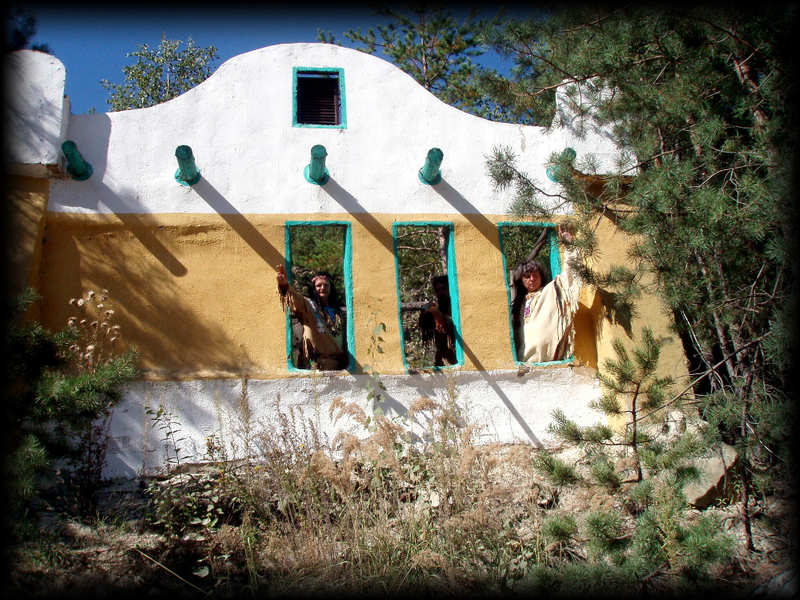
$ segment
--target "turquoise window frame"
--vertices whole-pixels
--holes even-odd
[[[397,303],[397,309],[401,346],[401,353],[404,369],[407,374],[411,371],[406,358],[402,313],[402,302],[401,295],[397,236],[399,227],[408,226],[448,226],[448,252],[447,256],[448,264],[448,283],[451,300],[451,318],[453,322],[455,335],[455,346],[457,363],[453,365],[423,367],[421,369],[438,371],[444,369],[462,367],[464,362],[462,342],[462,334],[460,320],[460,306],[457,279],[454,227],[452,222],[436,221],[399,221],[393,223],[392,230],[395,267],[395,276]]]
[[[347,129],[347,117],[345,87],[344,68],[297,67],[293,67],[292,98],[292,127],[309,128],[338,129]],[[298,74],[305,72],[336,73],[338,78],[340,106],[340,123],[336,125],[312,124],[298,123],[297,118],[297,86]]]
[[[345,369],[349,372],[353,372],[355,367],[355,342],[353,316],[352,252],[352,224],[348,221],[325,220],[327,221],[285,221],[285,268],[290,285],[293,281],[291,247],[291,227],[304,226],[323,226],[330,225],[345,226],[345,244],[343,260],[343,271],[347,321],[346,337],[347,341],[348,365]],[[287,312],[285,319],[285,327],[287,366],[290,373],[306,373],[313,372],[313,370],[296,368],[292,360],[292,344],[291,315]]]
[[[506,284],[510,347],[512,356],[515,366],[533,366],[567,364],[574,362],[574,353],[568,357],[557,361],[535,362],[524,362],[517,359],[518,354],[514,338],[513,321],[511,306],[511,282],[508,274],[509,270],[503,240],[503,228],[524,226],[531,227],[543,227],[548,228],[548,239],[550,246],[550,264],[551,280],[561,273],[560,249],[556,232],[556,224],[549,222],[505,221],[497,223],[500,243],[504,277]]]

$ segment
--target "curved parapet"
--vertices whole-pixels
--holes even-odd
[[[437,213],[460,212],[503,214],[509,198],[493,189],[485,171],[484,158],[497,144],[511,148],[547,192],[556,193],[558,188],[544,176],[544,165],[551,154],[567,146],[592,147],[601,171],[613,169],[618,152],[612,141],[595,133],[574,141],[562,130],[493,122],[470,115],[442,102],[397,67],[377,57],[336,45],[303,43],[270,46],[229,59],[207,80],[180,96],[154,107],[102,114],[73,116],[68,134],[95,169],[95,176],[85,185],[54,185],[51,210],[68,212],[207,213],[209,205],[191,191],[170,184],[174,148],[182,143],[192,148],[204,177],[240,213],[271,214],[306,212],[344,213],[352,210],[327,201],[316,186],[309,186],[303,175],[310,147],[319,144],[327,148],[329,177],[355,197],[366,199],[355,210],[372,213],[398,213],[398,198],[403,213]],[[328,126],[296,123],[298,74],[340,73],[342,126]],[[469,203],[455,208],[431,188],[420,189],[418,177],[420,162],[431,147],[440,147],[446,157],[441,176],[458,190],[469,190]],[[267,201],[264,192],[265,186],[272,190]],[[394,194],[384,193],[388,182]]]

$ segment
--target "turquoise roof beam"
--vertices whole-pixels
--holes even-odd
[[[67,162],[66,170],[74,180],[86,180],[91,176],[93,171],[92,167],[82,156],[78,150],[75,141],[67,140],[62,143],[61,148]]]
[[[443,158],[443,153],[441,149],[437,148],[431,148],[428,152],[423,166],[420,170],[418,174],[419,179],[424,183],[430,185],[438,184],[441,180],[440,168]]]
[[[182,185],[187,186],[193,185],[199,181],[200,177],[200,173],[196,166],[195,161],[191,147],[184,145],[180,145],[175,149],[175,154],[178,164],[178,168],[175,173],[175,180]]]
[[[311,149],[311,154],[310,163],[304,168],[304,177],[310,183],[318,185],[324,185],[329,179],[329,175],[328,170],[325,165],[327,155],[327,151],[323,145],[314,145]]]
[[[175,173],[175,180],[182,185],[193,185],[200,180],[200,171],[195,164],[192,149],[188,146],[178,146],[175,150],[175,158],[178,159],[178,169]]]

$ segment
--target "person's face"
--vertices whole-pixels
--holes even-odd
[[[315,291],[321,300],[327,301],[330,293],[330,284],[329,280],[325,277],[318,277],[314,282]]]
[[[523,274],[522,277],[522,282],[524,286],[528,292],[532,292],[536,291],[541,287],[542,281],[541,275],[538,270],[534,270]]]
[[[449,287],[447,283],[441,282],[436,282],[434,285],[434,291],[437,296],[445,296],[449,295]]]

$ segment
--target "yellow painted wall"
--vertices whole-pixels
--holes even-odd
[[[60,328],[74,311],[67,301],[83,291],[109,289],[125,341],[137,347],[146,376],[151,379],[184,379],[247,376],[258,378],[289,376],[285,356],[285,322],[275,285],[275,266],[283,262],[286,221],[351,221],[352,235],[355,354],[358,365],[368,364],[384,374],[403,373],[400,335],[398,326],[392,227],[394,221],[445,221],[453,223],[465,369],[493,370],[515,368],[511,349],[505,283],[497,223],[508,216],[290,214],[286,215],[227,215],[207,214],[113,215],[48,213],[40,272],[43,323],[53,329]],[[595,367],[610,355],[613,337],[626,336],[622,327],[607,320],[596,294],[584,287],[576,320],[575,363]],[[604,264],[624,257],[625,237],[607,223],[600,230]],[[638,333],[640,320],[653,326],[658,336],[667,332],[668,323],[653,298],[640,303],[641,317],[633,322],[633,331]],[[370,338],[376,322],[387,325],[383,354],[368,356]],[[672,344],[666,352],[670,370],[684,365],[679,344]]]
[[[7,293],[14,298],[28,287],[40,290],[39,265],[41,261],[43,233],[49,188],[49,181],[45,179],[10,175],[6,181],[6,197],[8,221],[6,228],[9,237],[7,241],[8,255],[8,282]],[[40,303],[33,303],[25,317],[36,320],[40,318]]]
[[[657,339],[661,337],[670,339],[662,347],[659,364],[660,372],[678,378],[686,377],[688,373],[686,359],[678,336],[670,331],[672,321],[663,303],[656,295],[644,294],[636,301],[636,311],[629,324],[616,322],[607,314],[601,304],[599,296],[584,288],[587,297],[586,304],[591,305],[596,324],[597,358],[600,365],[607,359],[612,359],[616,357],[612,346],[614,339],[620,338],[627,350],[637,345],[641,335],[642,327],[647,326],[652,329]],[[616,228],[610,220],[604,218],[600,221],[597,231],[601,252],[592,265],[600,270],[604,270],[614,264],[629,265],[630,261],[627,254],[632,242],[631,238]],[[643,286],[652,288],[653,278],[648,275],[641,282]]]

